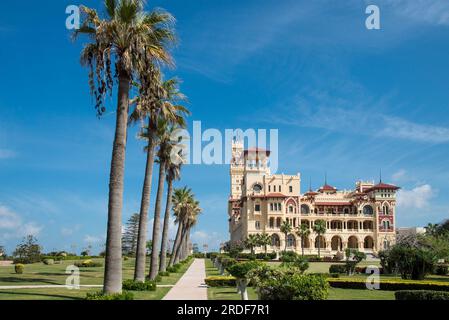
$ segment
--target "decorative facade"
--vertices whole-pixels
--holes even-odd
[[[271,236],[272,242],[267,251],[282,251],[287,246],[287,250],[302,252],[301,240],[295,232],[301,224],[307,225],[311,232],[304,240],[304,253],[309,254],[318,254],[318,245],[321,245],[320,251],[323,256],[332,256],[349,248],[355,248],[366,253],[375,253],[392,245],[395,241],[395,218],[396,192],[399,188],[391,184],[357,181],[354,190],[340,190],[326,183],[316,191],[310,189],[302,195],[300,189],[301,177],[299,173],[295,175],[271,174],[268,164],[270,151],[256,148],[244,150],[242,141],[234,141],[232,147],[233,155],[230,168],[231,191],[228,203],[230,242],[243,241],[251,234],[266,233]],[[318,241],[318,234],[313,232],[314,221],[324,220],[326,224],[326,231]],[[283,221],[288,221],[292,227],[292,232],[285,237],[280,228]],[[263,251],[262,247],[256,250]]]

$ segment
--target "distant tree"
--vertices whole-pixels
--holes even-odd
[[[428,223],[426,227],[425,225],[426,233],[427,234],[432,236],[435,235],[437,233],[438,225],[439,224]]]
[[[250,249],[251,256],[254,256],[254,248],[258,246],[259,244],[259,238],[258,234],[250,234],[247,238],[244,243],[246,248]]]
[[[32,263],[39,262],[41,257],[41,246],[37,243],[37,239],[32,235],[29,235],[23,239],[22,243],[18,245],[13,253],[14,263],[20,263],[27,264]]]
[[[316,220],[313,227],[314,232],[318,235],[318,257],[320,258],[321,240],[321,235],[325,233],[326,231],[326,222],[323,220]]]
[[[89,250],[84,250],[79,254],[84,257],[85,257],[90,255]]]
[[[146,243],[147,256],[148,255],[150,255],[152,251],[153,244],[152,240],[148,240]]]
[[[6,253],[4,247],[5,246],[0,246],[0,259],[4,259],[6,257]]]
[[[311,232],[309,228],[306,224],[301,224],[298,228],[296,232],[296,234],[300,237],[301,241],[302,257],[304,257],[304,253],[305,239],[307,239],[309,236]]]
[[[125,229],[122,235],[122,251],[124,255],[136,255],[139,226],[140,215],[138,213],[134,213],[128,220],[126,224]]]
[[[292,229],[292,227],[288,221],[283,221],[280,227],[280,231],[285,234],[285,245],[284,252],[286,252],[287,248],[287,238],[289,233],[291,233]]]
[[[266,233],[261,233],[263,234],[259,234],[259,240],[258,238],[259,244],[260,246],[264,247],[265,256],[267,256],[267,246],[271,244],[271,237],[270,235]]]

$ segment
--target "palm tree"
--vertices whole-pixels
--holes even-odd
[[[306,224],[301,224],[298,228],[296,232],[296,234],[300,237],[301,241],[302,255],[302,257],[304,257],[304,253],[305,239],[309,236],[311,232],[309,228]]]
[[[287,250],[287,238],[289,233],[291,233],[292,229],[292,227],[288,221],[286,220],[287,221],[283,221],[280,227],[280,231],[285,235],[285,245],[284,252],[288,251]]]
[[[321,235],[325,233],[326,231],[326,222],[323,220],[316,220],[314,223],[313,229],[316,234],[317,232],[318,240],[318,257],[320,258],[321,240]]]
[[[265,256],[267,256],[267,246],[271,244],[271,236],[266,233],[261,233],[263,234],[259,234],[259,245],[264,247]]]
[[[437,224],[428,223],[427,226],[425,226],[426,233],[430,235],[435,235],[437,232],[439,225]]]
[[[154,66],[150,65],[149,70],[156,73],[155,77],[159,80],[152,83],[153,91],[149,92],[142,89],[142,86],[139,87],[140,94],[135,100],[136,107],[130,117],[130,121],[135,122],[146,117],[149,124],[143,127],[140,137],[148,141],[146,148],[147,154],[147,160],[141,202],[141,219],[139,225],[139,234],[135,266],[135,272],[134,279],[141,282],[145,280],[145,260],[146,258],[144,244],[146,240],[148,217],[148,213],[150,202],[151,187],[155,148],[158,142],[158,130],[162,129],[157,126],[165,121],[183,126],[186,124],[182,115],[190,113],[185,107],[179,105],[173,104],[174,101],[185,100],[184,94],[180,93],[177,86],[179,82],[175,77],[162,83],[162,77],[159,71],[155,71]]]
[[[174,215],[175,215],[175,221],[178,225],[176,236],[173,244],[172,253],[171,257],[169,261],[169,266],[172,266],[174,264],[176,252],[181,242],[181,237],[183,230],[184,226],[184,222],[188,213],[187,212],[189,203],[193,197],[191,189],[184,187],[185,188],[175,189],[174,190],[172,198]]]
[[[161,251],[159,271],[166,271],[166,254],[168,242],[169,224],[172,199],[173,191],[173,181],[179,179],[181,166],[184,162],[183,155],[181,150],[177,153],[178,159],[172,159],[173,155],[171,153],[174,148],[170,147],[170,153],[166,156],[167,166],[166,172],[167,188],[167,192],[166,205],[164,219],[162,236]]]
[[[199,206],[199,202],[192,197],[189,201],[187,205],[187,214],[184,220],[182,232],[181,237],[181,241],[177,248],[175,255],[175,259],[174,262],[177,263],[180,259],[184,259],[187,255],[188,246],[190,234],[190,230],[196,225],[199,213],[201,213],[201,209]]]
[[[121,240],[125,155],[129,106],[129,91],[136,72],[143,71],[141,67],[144,61],[148,61],[172,64],[172,59],[166,49],[168,44],[175,39],[171,27],[172,18],[171,14],[156,11],[149,13],[144,11],[144,0],[105,0],[106,17],[102,19],[94,9],[81,6],[84,18],[80,27],[74,34],[75,39],[80,34],[86,34],[91,42],[85,45],[81,54],[81,64],[90,68],[89,81],[91,93],[95,96],[97,115],[100,116],[107,111],[103,104],[106,95],[112,92],[114,84],[114,74],[117,79],[117,94],[116,123],[110,170],[109,185],[108,216],[105,265],[103,290],[105,294],[117,293],[122,291],[122,273]]]
[[[259,244],[259,235],[257,234],[250,234],[245,241],[245,246],[250,249],[251,255],[252,257],[254,254],[254,247],[257,247]]]

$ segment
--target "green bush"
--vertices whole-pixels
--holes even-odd
[[[401,290],[426,290],[445,291],[449,291],[449,282],[428,281],[398,280],[391,279],[391,280],[382,279],[380,282],[380,290],[394,291]],[[328,281],[331,287],[337,288],[354,289],[366,289],[366,284],[365,279],[347,279],[349,278],[332,279],[328,278]]]
[[[435,269],[435,274],[440,275],[447,275],[448,273],[449,266],[447,265],[437,265]]]
[[[156,282],[154,281],[150,281],[140,282],[132,280],[124,280],[123,283],[123,288],[124,290],[137,291],[155,291],[156,289]]]
[[[342,264],[331,264],[329,268],[329,273],[343,274],[346,273],[346,265]]]
[[[104,265],[100,262],[96,262],[90,259],[89,259],[82,261],[78,261],[74,263],[74,265],[80,268],[91,267],[101,267]]]
[[[206,286],[207,285],[210,287],[235,287],[236,285],[236,278],[232,276],[210,276],[205,279]]]
[[[170,266],[166,268],[166,271],[170,273],[175,273],[178,271],[172,266]]]
[[[295,261],[297,257],[297,254],[295,252],[291,251],[286,251],[288,252],[282,252],[281,254],[280,261],[287,263]]]
[[[20,264],[15,264],[15,273],[18,274],[23,274],[24,268],[24,264],[22,264],[18,263]]]
[[[102,292],[101,291],[99,292],[91,293],[87,293],[86,298],[86,300],[134,300],[134,296],[131,292],[125,291],[121,293],[112,294],[106,295]]]
[[[288,272],[280,272],[260,283],[257,288],[260,300],[323,300],[327,299],[329,286],[324,276],[316,275],[305,275]]]
[[[43,262],[45,265],[53,265],[55,262],[55,260],[53,259],[44,259]]]
[[[165,277],[170,276],[170,272],[166,271],[161,271],[163,272],[159,272],[159,275],[163,277]]]
[[[125,256],[123,257],[124,261],[128,261],[129,259],[129,257],[127,256]]]
[[[203,253],[194,253],[193,256],[195,258],[204,258],[207,256]]]
[[[395,292],[395,299],[398,300],[449,300],[449,292],[436,291],[426,290],[400,290]]]
[[[228,272],[234,277],[239,279],[243,279],[247,277],[248,272],[259,267],[264,264],[261,262],[253,261],[250,261],[246,262],[242,262],[234,264],[227,268]]]

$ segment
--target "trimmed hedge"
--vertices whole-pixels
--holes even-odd
[[[137,291],[155,291],[156,289],[156,282],[154,281],[150,281],[140,282],[132,280],[124,280],[123,283],[123,288],[124,290]]]
[[[345,264],[331,264],[329,268],[329,273],[334,274],[341,274],[346,273],[347,269]]]
[[[232,276],[210,276],[205,279],[206,286],[207,285],[210,287],[235,287],[236,285],[236,278]]]
[[[426,290],[445,291],[449,291],[449,283],[445,283],[433,281],[428,281],[422,280],[418,281],[408,280],[390,280],[380,279],[380,290],[396,291],[399,290]],[[366,279],[357,279],[334,278],[328,278],[328,281],[331,287],[337,288],[356,289],[366,289]]]
[[[395,292],[395,299],[398,300],[449,300],[449,292],[436,291],[426,290],[401,290]]]
[[[78,261],[74,263],[75,266],[80,268],[87,267],[101,267],[104,265],[100,262],[96,262],[90,259],[89,259],[82,261]]]

